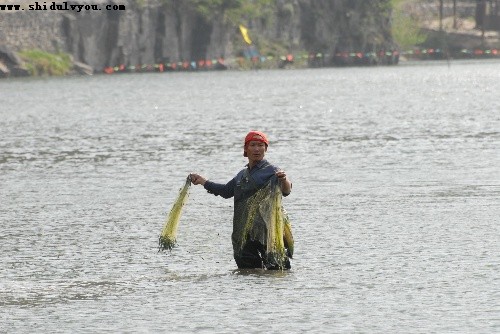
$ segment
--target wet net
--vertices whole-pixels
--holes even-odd
[[[275,264],[280,268],[284,268],[286,257],[286,252],[284,242],[284,221],[282,205],[282,193],[280,188],[277,184],[272,190],[271,199],[271,211],[268,218],[265,219],[267,228],[267,245],[266,250],[267,262]]]
[[[235,217],[233,236],[234,250],[236,255],[243,250],[248,239],[258,241],[265,246],[265,258],[268,263],[283,269],[288,257],[293,258],[294,242],[292,232],[291,224],[288,216],[282,205],[282,192],[277,182],[269,182],[265,187],[259,190],[240,205],[235,208]]]
[[[283,269],[288,259],[293,257],[294,243],[291,224],[288,215],[282,205],[282,192],[277,182],[269,182],[266,186],[245,200],[240,202],[236,205],[233,226],[233,244],[235,255],[242,251],[248,240],[258,241],[265,246],[265,258],[268,263]],[[187,201],[191,182],[189,175],[173,205],[166,220],[159,239],[159,251],[171,250],[177,244],[177,232],[183,208]]]
[[[176,245],[177,237],[177,232],[182,211],[183,207],[185,204],[189,196],[189,189],[191,184],[191,180],[189,176],[188,176],[184,185],[181,189],[172,207],[166,220],[159,239],[159,250],[162,251],[166,250],[170,250]]]

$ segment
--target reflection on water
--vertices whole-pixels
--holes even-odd
[[[0,305],[3,311],[0,331],[13,332],[118,332],[256,332],[265,329],[277,332],[386,332],[496,332],[500,324],[495,312],[498,308],[500,185],[500,99],[499,62],[476,62],[429,63],[389,68],[363,68],[281,71],[153,74],[29,80],[0,80],[0,187],[1,256]],[[249,129],[260,129],[270,136],[268,159],[287,171],[294,183],[292,195],[283,200],[292,222],[297,248],[291,271],[238,270],[232,258],[231,235],[232,201],[209,195],[200,187],[193,187],[179,226],[178,246],[170,252],[158,253],[157,239],[179,187],[189,172],[198,172],[215,181],[226,182],[246,163],[242,155],[242,138]]]

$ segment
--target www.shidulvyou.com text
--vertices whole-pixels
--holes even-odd
[[[105,5],[93,4],[79,4],[64,2],[57,3],[53,2],[33,2],[35,3],[22,5],[20,4],[0,5],[0,11],[19,11],[23,10],[36,11],[74,11],[78,12],[85,11],[116,10],[126,10],[125,5],[121,4],[109,4]]]

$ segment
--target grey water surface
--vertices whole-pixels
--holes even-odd
[[[404,63],[394,67],[350,68],[240,72],[160,73],[37,79],[0,80],[0,333],[492,333],[500,333],[500,61],[441,62]],[[267,158],[285,170],[293,182],[293,193],[283,200],[294,229],[295,251],[291,272],[238,271],[232,257],[231,239],[232,201],[209,195],[201,186],[193,186],[180,223],[177,246],[171,253],[158,253],[157,241],[167,214],[188,173],[197,172],[216,182],[228,182],[246,163],[241,151],[245,134],[253,128],[266,132],[271,140]]]

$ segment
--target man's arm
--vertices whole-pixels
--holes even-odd
[[[192,183],[196,185],[203,185],[206,190],[210,193],[225,198],[230,198],[234,196],[234,186],[235,180],[234,178],[226,184],[221,184],[210,181],[198,174],[192,173],[190,175]]]

